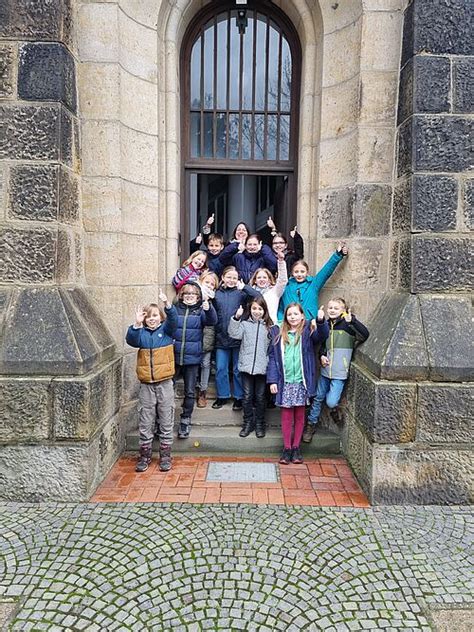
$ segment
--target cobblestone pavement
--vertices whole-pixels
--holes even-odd
[[[191,632],[201,630],[328,630],[431,630],[432,610],[458,608],[468,622],[474,586],[472,571],[473,512],[468,508],[415,507],[343,508],[254,505],[137,504],[34,505],[0,504],[1,539],[0,602],[17,600],[15,612],[7,630],[171,630]]]
[[[222,456],[202,457],[174,456],[172,470],[167,473],[159,472],[158,460],[154,459],[145,473],[135,473],[136,455],[120,458],[93,497],[93,502],[145,502],[240,503],[362,507],[369,506],[368,500],[353,475],[344,458],[325,458],[308,460],[303,464],[277,466],[280,481],[273,483],[216,482],[207,480],[208,462],[244,462],[277,463],[277,458]]]

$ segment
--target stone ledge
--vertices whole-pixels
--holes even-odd
[[[6,309],[3,324],[3,341],[0,353],[0,371],[8,375],[82,375],[113,356],[115,348],[112,338],[102,322],[100,316],[83,290],[78,288],[74,289],[43,287],[44,288],[3,290],[10,304]],[[31,331],[33,314],[36,332],[33,337]]]

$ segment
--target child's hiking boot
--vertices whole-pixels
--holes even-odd
[[[291,453],[291,462],[294,464],[301,464],[303,463],[303,459],[300,448],[298,447],[293,447]]]
[[[254,424],[254,420],[253,419],[245,421],[239,434],[240,437],[244,438],[250,435],[253,431],[255,427]]]
[[[264,438],[266,434],[266,429],[265,420],[263,419],[257,419],[256,422],[256,437],[259,438]]]
[[[159,465],[160,471],[166,472],[170,470],[172,465],[171,450],[171,446],[165,445],[160,445],[160,463]]]
[[[311,443],[314,435],[316,431],[316,424],[313,424],[309,422],[306,425],[303,435],[302,440],[305,443]]]
[[[329,411],[330,416],[336,425],[341,426],[344,424],[344,418],[341,410],[339,407],[335,407]]]
[[[137,472],[144,472],[147,470],[152,459],[152,450],[151,446],[141,446],[140,449],[138,461],[135,470]]]
[[[181,418],[180,421],[178,429],[178,439],[185,439],[189,437],[190,433],[191,423],[191,419],[189,418]]]
[[[242,399],[240,399],[234,398],[234,400],[232,408],[233,411],[241,411],[243,407],[242,403]]]
[[[227,402],[227,399],[225,398],[217,398],[212,405],[212,408],[215,409],[219,409],[223,407]]]
[[[199,394],[197,400],[197,407],[200,408],[206,408],[207,404],[207,393],[204,389],[204,391],[199,391]]]
[[[279,462],[280,464],[287,465],[291,462],[292,450],[287,448],[284,448],[280,457]]]

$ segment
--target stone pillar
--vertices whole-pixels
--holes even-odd
[[[67,500],[86,500],[108,470],[122,447],[118,418],[121,387],[121,360],[116,357],[114,344],[102,320],[83,289],[82,232],[79,187],[81,159],[76,90],[76,63],[71,31],[72,11],[70,0],[4,0],[0,5],[0,182],[1,247],[0,290],[2,340],[0,350],[0,418],[0,498],[41,502],[46,499]]]
[[[472,32],[472,3],[461,0],[413,1],[405,11],[398,105],[398,150],[391,230],[390,293],[382,300],[371,322],[371,337],[357,355],[349,386],[349,420],[343,437],[346,453],[374,503],[468,503],[473,501],[472,435],[474,411],[471,295],[474,275],[473,256],[472,164],[473,121],[472,116],[474,59]]]

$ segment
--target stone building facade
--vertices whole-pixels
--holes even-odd
[[[2,240],[0,295],[2,304],[0,467],[1,496],[10,499],[87,499],[123,449],[125,433],[136,421],[135,355],[123,342],[136,305],[153,299],[177,269],[182,197],[180,58],[186,28],[207,2],[200,0],[4,0],[0,7],[0,209]],[[298,33],[302,55],[298,141],[297,222],[307,242],[310,267],[319,268],[340,238],[347,239],[351,254],[328,283],[321,302],[334,292],[345,295],[362,320],[371,323],[371,339],[357,355],[349,385],[347,419],[342,439],[344,452],[374,503],[422,502],[465,503],[472,501],[472,348],[471,323],[473,197],[472,162],[473,45],[470,31],[472,4],[464,0],[276,0]]]

